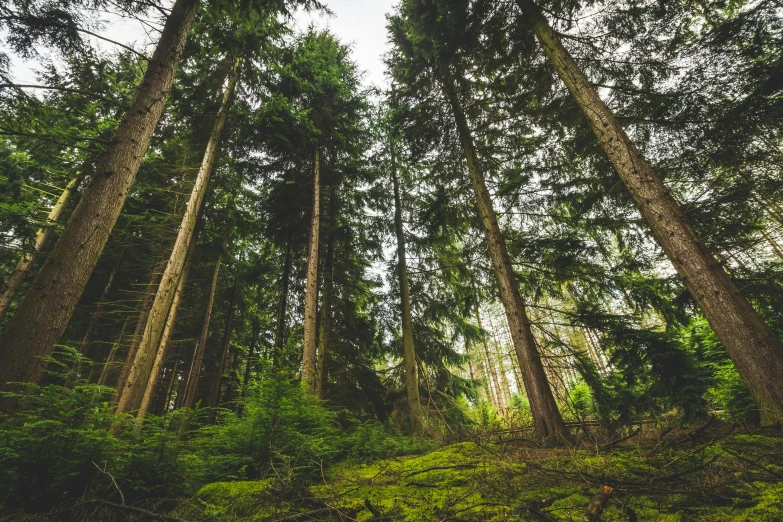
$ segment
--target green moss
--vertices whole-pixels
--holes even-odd
[[[289,506],[285,503],[281,503],[273,488],[274,482],[269,480],[261,481],[227,482],[214,483],[203,487],[196,495],[195,501],[200,505],[207,520],[265,520],[277,512],[288,511]]]

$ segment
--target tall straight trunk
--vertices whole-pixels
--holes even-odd
[[[407,265],[406,244],[405,240],[401,198],[401,190],[396,165],[396,159],[393,144],[392,146],[392,176],[395,210],[395,229],[397,244],[398,268],[398,276],[401,302],[400,307],[402,323],[403,358],[405,369],[405,376],[408,406],[409,407],[411,432],[415,435],[421,435],[423,431],[423,416],[419,390],[418,373],[418,364],[416,358],[413,330],[410,294]]]
[[[52,252],[48,257],[0,339],[0,385],[7,389],[21,389],[3,384],[10,382],[39,382],[45,367],[45,358],[50,355],[66,328],[81,295],[118,218],[163,111],[174,80],[176,69],[196,12],[198,0],[177,0],[166,22],[156,49],[150,61],[139,89],[99,163],[91,181]],[[0,398],[0,409],[9,412],[16,408],[17,400]]]
[[[124,385],[127,381],[127,376],[129,372],[144,331],[154,299],[158,279],[158,275],[163,266],[164,261],[162,259],[154,268],[149,282],[145,290],[144,296],[126,357],[126,361],[121,370],[116,386],[115,401],[122,395]]]
[[[489,347],[486,335],[482,335],[482,342],[484,349],[488,371],[491,376],[494,387],[495,402],[498,409],[504,416],[506,413],[506,406],[498,375]],[[476,315],[478,327],[483,330],[480,314],[477,311]]]
[[[178,283],[171,307],[150,374],[141,401],[137,414],[137,418],[144,418],[149,409],[156,390],[163,367],[167,357],[170,340],[176,325],[178,313],[185,287],[196,245],[196,238],[194,235],[187,252],[184,267]]]
[[[442,82],[443,90],[452,108],[476,197],[480,218],[485,231],[486,239],[501,298],[512,335],[512,339],[523,376],[524,383],[531,409],[536,435],[542,439],[568,437],[568,433],[546,377],[542,362],[533,337],[526,309],[521,297],[504,238],[501,233],[473,140],[472,135],[452,78],[444,77]]]
[[[320,164],[320,150],[316,148],[314,158],[313,199],[308,254],[308,258],[305,303],[304,332],[304,343],[301,378],[304,389],[310,392],[314,392],[316,353],[318,282],[319,246],[320,218],[320,193],[321,189]]]
[[[483,369],[477,360],[476,354],[473,352],[469,341],[465,338],[465,347],[466,353],[470,358],[470,363],[469,361],[471,379],[475,381],[481,380],[484,383],[480,392],[483,392],[484,399],[492,402],[488,383],[488,379],[483,373]],[[480,398],[483,393],[479,393]]]
[[[285,344],[286,324],[288,295],[289,289],[292,260],[292,240],[290,226],[289,226],[281,284],[281,291],[277,315],[277,320],[272,358],[273,360],[273,369],[279,368],[279,359]]]
[[[500,371],[501,383],[503,388],[504,398],[507,405],[510,405],[512,397],[506,367],[505,369],[504,354],[502,348],[502,343],[498,336],[498,331],[495,327],[491,314],[487,316],[496,350],[495,352],[495,356],[497,360],[497,365]]]
[[[317,370],[315,388],[317,398],[325,399],[325,387],[328,377],[329,344],[331,339],[332,321],[332,306],[334,282],[334,235],[330,230],[324,267],[324,275],[320,325],[317,355]],[[330,192],[330,205],[335,205],[333,188]],[[330,228],[333,228],[333,223],[330,223]]]
[[[743,296],[720,264],[705,247],[690,224],[681,208],[662,181],[632,142],[622,127],[587,79],[538,8],[532,0],[516,0],[528,18],[537,37],[555,70],[579,105],[587,121],[660,245],[725,348],[738,371],[762,410],[762,418],[783,418],[783,387],[780,382],[783,371],[783,344]]]
[[[112,345],[106,360],[103,365],[101,373],[97,382],[97,384],[101,386],[105,385],[112,366],[116,358],[116,354],[122,342],[130,318],[128,316],[124,322],[120,332]]]
[[[188,374],[187,383],[184,396],[182,403],[182,407],[189,408],[193,407],[201,373],[211,317],[216,293],[220,266],[220,259],[215,264],[213,278],[205,312],[201,333],[196,345]]]
[[[258,341],[258,337],[260,333],[260,325],[257,321],[252,328],[250,342],[248,346],[248,356],[244,373],[242,385],[242,394],[244,397],[249,383],[254,360],[254,356],[256,351],[256,346]]]
[[[103,316],[108,296],[112,289],[118,269],[122,260],[122,253],[121,253],[111,272],[95,310],[92,315],[87,329],[80,345],[79,352],[83,355],[88,355],[99,323],[99,319]]]
[[[81,182],[81,178],[78,174],[67,185],[47,216],[47,226],[37,230],[33,246],[33,251],[24,253],[7,282],[7,287],[0,296],[0,324],[7,314],[15,297],[33,266],[35,259],[45,245],[51,233],[53,225],[59,222],[73,193]]]
[[[216,371],[206,406],[211,408],[209,416],[210,423],[214,422],[216,414],[215,409],[219,404],[221,386],[227,358],[231,345],[231,340],[233,320],[239,288],[236,274],[225,324],[221,350],[217,364]]]
[[[168,264],[165,270],[138,349],[117,407],[117,412],[126,412],[139,409],[146,385],[149,380],[156,355],[160,350],[161,339],[184,268],[188,250],[193,241],[198,217],[204,200],[213,166],[220,146],[221,138],[240,73],[241,59],[237,58],[234,63],[212,131],[186,208]]]

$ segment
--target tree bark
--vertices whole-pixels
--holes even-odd
[[[148,412],[158,384],[162,369],[167,357],[170,340],[176,325],[177,317],[188,276],[197,241],[194,234],[187,252],[183,270],[178,283],[171,307],[155,358],[141,401],[137,414],[138,419],[144,418]]]
[[[168,264],[165,270],[138,349],[117,407],[117,412],[127,412],[139,409],[146,385],[149,381],[156,354],[159,350],[161,339],[177,288],[182,276],[189,247],[192,243],[198,217],[204,200],[213,166],[219,149],[222,134],[239,77],[242,59],[237,58],[234,63],[212,131],[178,233]]]
[[[320,193],[321,189],[320,168],[320,150],[316,148],[314,158],[314,168],[313,201],[309,242],[305,303],[304,332],[304,344],[301,379],[304,389],[310,393],[314,393],[314,386],[316,355],[317,313],[318,289],[319,238],[320,226]]]
[[[391,170],[394,194],[395,214],[395,230],[397,243],[398,273],[402,326],[403,356],[408,406],[409,407],[411,432],[415,437],[423,434],[423,415],[419,391],[418,372],[413,332],[412,314],[407,265],[406,247],[401,198],[401,189],[397,171],[395,150],[392,143],[391,148],[392,165]]]
[[[320,399],[325,399],[325,387],[328,377],[328,363],[332,324],[332,306],[334,282],[334,233],[330,230],[324,266],[324,277],[321,310],[321,317],[318,344],[316,381],[315,385],[316,397]],[[334,191],[333,187],[330,191],[330,206],[335,205],[334,198]],[[330,225],[330,229],[334,226],[333,221]],[[332,218],[335,212],[332,208]]]
[[[15,297],[33,266],[35,259],[45,245],[51,233],[53,225],[59,222],[73,193],[81,182],[81,176],[77,175],[68,183],[55,204],[47,216],[47,226],[38,230],[34,239],[33,251],[24,253],[7,282],[7,287],[0,297],[0,325],[7,314]]]
[[[177,0],[165,24],[159,41],[135,97],[97,167],[90,184],[70,218],[61,237],[45,262],[0,339],[0,384],[7,390],[19,390],[19,386],[8,386],[9,382],[39,382],[45,367],[45,357],[51,355],[69,321],[118,218],[148,147],[153,133],[162,115],[180,57],[195,16],[198,0]],[[11,412],[16,409],[17,400],[2,398],[0,402],[0,410]]]
[[[292,261],[292,239],[290,225],[289,226],[281,285],[281,291],[278,309],[275,339],[272,356],[273,362],[273,369],[279,369],[279,360],[285,344],[288,292],[289,292],[290,276]]]
[[[217,287],[220,265],[220,260],[218,260],[215,265],[214,273],[200,336],[195,348],[193,357],[188,375],[184,398],[182,402],[182,407],[187,408],[192,408],[198,387],[201,372],[203,364],[204,354],[209,330],[209,326],[211,318]]]
[[[512,339],[523,376],[525,387],[530,405],[537,437],[541,439],[555,438],[567,438],[568,434],[550,387],[532,333],[525,305],[522,301],[505,242],[500,230],[475,147],[472,135],[452,78],[444,77],[442,81],[443,90],[452,108],[476,197],[479,214],[484,229],[492,263],[498,284],[500,296],[512,334]]]
[[[719,263],[703,244],[690,224],[681,208],[662,181],[629,138],[610,110],[597,93],[532,0],[517,0],[555,70],[579,105],[587,121],[660,245],[715,332],[761,409],[763,418],[783,418],[783,387],[780,383],[783,372],[783,344],[740,292]]]

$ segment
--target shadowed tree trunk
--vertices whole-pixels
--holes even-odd
[[[314,157],[313,198],[308,254],[307,276],[305,294],[304,343],[301,378],[304,389],[312,393],[314,392],[314,386],[316,355],[317,313],[318,289],[319,235],[320,229],[320,193],[321,189],[320,162],[320,150],[316,148]]]
[[[286,249],[281,284],[281,291],[278,309],[274,344],[272,357],[273,361],[273,369],[278,369],[280,355],[284,347],[286,330],[287,305],[292,261],[292,240],[290,226],[287,235]]]
[[[587,79],[538,8],[532,0],[517,0],[554,69],[579,105],[587,121],[660,245],[725,348],[741,376],[762,410],[762,419],[783,418],[783,387],[780,380],[783,375],[783,344],[743,296],[718,262],[702,243],[680,207],[662,181],[629,138],[627,134]]]
[[[102,386],[106,384],[109,373],[116,358],[116,354],[122,342],[130,318],[128,316],[125,320],[119,334],[113,343],[106,360],[102,367],[101,373],[97,382],[97,384]],[[92,377],[88,380],[92,381]],[[94,364],[93,368],[95,368]]]
[[[231,345],[231,339],[234,313],[239,289],[237,275],[235,275],[231,298],[227,314],[222,343],[222,347],[217,364],[216,371],[208,398],[207,406],[211,409],[209,415],[209,422],[214,423],[216,416],[216,412],[215,408],[219,405],[220,393],[227,358]]]
[[[484,228],[488,247],[498,286],[500,296],[512,334],[512,339],[523,376],[526,391],[531,408],[536,434],[540,439],[557,438],[567,438],[568,434],[550,387],[532,333],[526,309],[521,297],[504,238],[501,233],[473,140],[472,135],[452,78],[446,76],[441,80],[444,93],[449,101],[457,126],[461,144],[465,155],[472,184],[475,192],[480,219]]]
[[[39,382],[45,367],[45,357],[50,355],[66,328],[81,295],[117,220],[149,145],[150,140],[163,112],[181,54],[196,13],[198,0],[177,0],[168,16],[155,52],[149,62],[141,84],[95,171],[91,181],[52,252],[48,257],[0,339],[0,386],[7,390],[20,388],[7,386],[8,382]],[[9,413],[15,409],[17,401],[10,398],[0,398],[0,409]]]
[[[315,390],[317,399],[325,399],[325,386],[328,376],[329,343],[330,343],[332,324],[332,306],[334,282],[334,234],[330,230],[330,235],[327,244],[327,248],[326,257],[324,265],[324,277],[321,310],[321,316],[318,345],[318,361]],[[334,189],[330,190],[330,205],[335,205],[334,199]],[[333,228],[334,224],[330,222],[330,228]]]
[[[124,248],[111,272],[95,310],[92,315],[79,349],[80,354],[89,356],[90,347],[93,341],[97,327],[104,312],[108,296],[112,289],[115,278],[123,257]]]
[[[156,355],[160,350],[161,339],[184,268],[188,250],[193,242],[198,217],[204,200],[213,166],[218,153],[221,138],[240,73],[241,59],[235,59],[217,116],[188,202],[168,264],[164,272],[138,349],[117,407],[117,412],[126,412],[139,409],[145,388],[149,380]]]
[[[137,418],[143,418],[148,412],[155,393],[162,370],[167,357],[170,340],[176,325],[177,317],[179,309],[196,245],[196,238],[195,234],[190,243],[186,256],[184,267],[172,302],[171,307],[150,374],[148,381],[145,388],[137,414]]]
[[[36,234],[33,246],[33,251],[24,253],[7,282],[7,287],[0,297],[0,324],[3,321],[16,295],[33,266],[35,259],[45,245],[52,231],[52,225],[58,223],[64,212],[73,193],[81,182],[81,177],[77,175],[68,184],[47,216],[47,226],[38,230]]]
[[[407,265],[406,248],[402,210],[401,191],[397,170],[394,146],[392,143],[391,148],[392,165],[391,170],[394,194],[395,214],[395,230],[397,245],[398,269],[398,278],[401,302],[401,308],[403,352],[407,398],[410,415],[411,433],[416,436],[423,434],[423,416],[419,391],[418,372],[413,332],[412,315]]]
[[[187,378],[187,384],[183,398],[182,407],[187,408],[192,408],[194,403],[203,364],[204,355],[215,297],[217,286],[220,267],[220,259],[215,264],[213,278],[205,312],[201,333],[198,341],[196,345]]]

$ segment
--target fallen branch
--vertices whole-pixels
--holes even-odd
[[[140,515],[143,515],[147,519],[151,519],[172,522],[185,522],[181,519],[166,515],[161,515],[145,509],[128,505],[118,504],[103,500],[98,500],[102,504],[113,508],[126,511]]]
[[[426,473],[431,471],[446,470],[454,469],[458,470],[465,469],[474,469],[478,466],[470,464],[464,464],[466,465],[443,466],[437,466],[421,470],[416,471],[403,475],[404,477],[408,477],[419,474]]]

